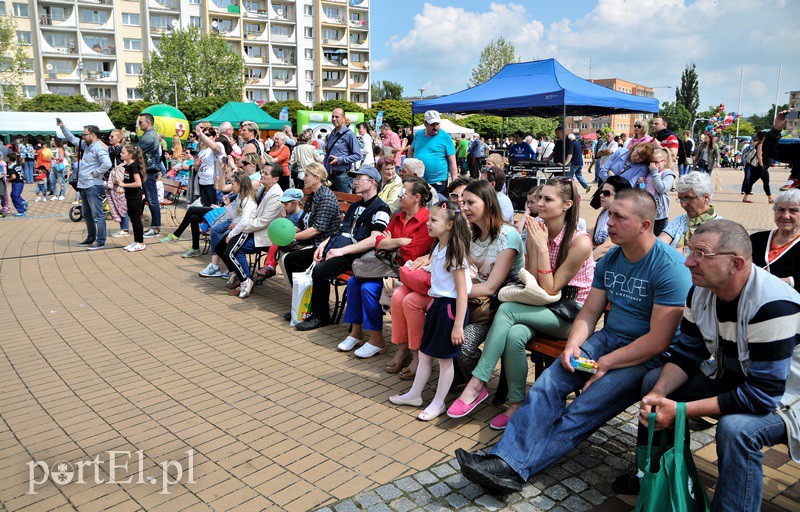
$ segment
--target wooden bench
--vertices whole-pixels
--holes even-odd
[[[332,321],[336,324],[340,323],[345,309],[347,300],[346,293],[347,280],[354,274],[350,271],[338,275],[336,278],[331,279],[331,285],[334,289],[335,298],[332,316]],[[334,192],[339,202],[340,211],[343,218],[346,213],[352,204],[361,200],[361,196],[356,194],[352,194],[341,192]],[[343,290],[339,291],[342,286]]]
[[[164,198],[159,201],[159,206],[167,210],[173,220],[177,225],[177,206],[182,192],[186,190],[186,187],[179,181],[166,178],[162,178],[162,182],[164,189]],[[172,200],[168,198],[168,194],[172,196]]]

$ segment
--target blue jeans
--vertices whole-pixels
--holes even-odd
[[[493,448],[492,453],[502,458],[525,480],[555,463],[609,420],[640,399],[642,381],[647,372],[662,365],[662,358],[658,357],[639,365],[610,371],[582,393],[567,408],[565,399],[571,392],[581,389],[591,374],[577,371],[573,373],[564,369],[558,361],[546,369],[532,387],[521,407],[510,421],[500,442]],[[630,340],[618,338],[604,329],[591,335],[582,346],[581,351],[583,356],[594,360],[629,344]]]
[[[36,194],[42,193],[42,195],[46,197],[47,195],[47,181],[45,180],[41,180],[43,181],[36,182],[37,186]]]
[[[129,231],[130,225],[130,219],[129,214],[126,214],[125,216],[121,218],[120,223],[120,230],[127,231]]]
[[[681,164],[683,165],[679,165],[679,177],[683,176],[689,172],[691,171],[692,166],[689,164]]]
[[[22,198],[22,194],[24,186],[24,183],[13,183],[11,186],[11,198],[12,202],[18,213],[25,213],[26,209],[25,204]]]
[[[34,181],[33,176],[34,176],[35,160],[26,160],[23,164],[23,169],[24,179],[25,183],[31,183]]]
[[[383,309],[379,301],[383,286],[382,280],[376,279],[358,280],[353,276],[347,282],[347,303],[343,319],[344,323],[349,323],[363,325],[363,329],[374,331],[383,331]]]
[[[55,196],[65,196],[66,192],[65,170],[58,170],[54,167],[52,167],[50,172],[50,176],[51,190]],[[60,189],[60,193],[55,193]]]
[[[440,182],[432,183],[431,184],[432,187],[442,196],[446,198],[448,197],[447,192],[447,178],[445,178],[445,180]]]
[[[219,243],[222,240],[226,237],[229,232],[228,228],[232,221],[229,219],[218,222],[211,227],[210,233],[210,242],[211,250],[213,251]]]
[[[341,173],[337,174],[330,173],[328,177],[331,184],[331,190],[337,192],[352,193],[352,179],[346,171]]]
[[[161,214],[156,183],[158,176],[158,172],[148,173],[147,174],[144,184],[145,195],[151,214],[151,228],[161,228]]]
[[[251,278],[247,255],[252,254],[265,249],[260,247],[256,248],[254,240],[254,235],[251,233],[240,233],[239,235],[232,237],[229,243],[225,244],[221,241],[215,249],[220,249],[217,253],[226,265],[230,271],[235,272],[241,282]]]
[[[717,425],[716,436],[719,476],[712,503],[711,510],[760,510],[762,501],[763,473],[762,463],[763,455],[761,448],[787,442],[787,432],[785,423],[777,413],[773,412],[764,415],[744,414],[731,414],[721,416]],[[686,383],[672,393],[668,398],[679,401],[693,401],[715,396],[724,390],[720,389],[716,382],[697,371]],[[661,367],[652,370],[645,376],[642,387],[642,396],[647,395],[655,385],[661,373]],[[638,435],[639,439],[646,439],[647,429],[640,424]]]
[[[585,188],[588,187],[588,183],[586,181],[583,177],[582,172],[583,165],[569,164],[569,178],[576,178],[579,183]]]
[[[86,241],[93,241],[100,245],[105,245],[106,239],[106,225],[105,214],[103,210],[103,201],[104,185],[95,185],[90,188],[80,189],[82,214],[87,228],[87,236]]]

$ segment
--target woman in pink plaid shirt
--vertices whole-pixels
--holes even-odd
[[[590,291],[595,265],[592,256],[592,244],[589,235],[577,227],[579,218],[579,196],[571,180],[550,179],[543,187],[538,197],[539,218],[527,217],[526,222],[527,270],[536,278],[540,286],[550,295],[561,292],[563,300],[573,301],[582,306]],[[528,369],[525,343],[536,334],[559,339],[566,338],[574,318],[563,318],[545,306],[534,306],[506,302],[499,307],[484,344],[484,350],[470,381],[457,402],[461,402],[464,415],[472,411],[488,394],[486,387],[498,362],[502,356],[509,390],[508,409],[491,420],[490,427],[502,431],[525,398]]]

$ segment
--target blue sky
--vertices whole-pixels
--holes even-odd
[[[744,83],[741,112],[745,115],[765,112],[775,99],[778,65],[782,60],[783,67],[778,103],[788,102],[787,90],[800,90],[800,58],[797,50],[796,20],[800,17],[800,1],[790,0],[628,0],[570,0],[495,2],[464,0],[459,2],[408,0],[401,1],[371,0],[372,80],[393,80],[404,86],[404,94],[416,96],[418,88],[425,87],[425,94],[447,94],[465,88],[471,69],[477,64],[481,49],[491,40],[502,36],[514,43],[522,60],[554,57],[574,73],[588,79],[590,58],[593,78],[616,77],[651,86],[677,86],[686,62],[696,62],[700,82],[700,108],[724,102],[729,110],[737,109],[740,69],[744,65]],[[674,101],[674,88],[658,88],[655,95],[661,100]]]

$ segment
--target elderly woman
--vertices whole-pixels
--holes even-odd
[[[397,213],[400,207],[399,201],[399,196],[403,189],[402,185],[403,181],[401,177],[395,172],[396,166],[394,158],[388,157],[383,157],[377,161],[377,170],[381,173],[383,181],[381,190],[378,195],[389,207],[392,214]]]
[[[316,148],[310,143],[314,132],[310,129],[306,129],[299,134],[294,148],[291,153],[289,164],[291,170],[295,188],[303,189],[304,185],[305,169],[312,163],[316,162],[321,163],[323,156],[317,152]]]
[[[403,163],[398,173],[400,177],[403,181],[413,176],[416,176],[422,179],[425,171],[424,163],[420,160],[415,158],[406,158]],[[426,206],[429,208],[437,204],[440,200],[444,200],[446,198],[440,196],[436,190],[430,185],[431,198],[429,202]]]
[[[630,146],[626,149],[620,149],[615,152],[597,172],[598,179],[603,181],[607,180],[609,176],[621,176],[628,180],[632,187],[636,187],[639,178],[646,178],[650,176],[649,163],[653,156],[656,146],[649,143],[643,143],[635,146]]]
[[[612,176],[603,183],[600,194],[601,211],[597,218],[597,222],[594,229],[591,234],[593,246],[593,258],[596,262],[602,257],[615,245],[608,236],[608,228],[607,223],[609,216],[608,210],[615,199],[616,194],[622,190],[630,189],[631,185],[626,179],[619,176]]]
[[[778,195],[773,205],[774,219],[777,229],[758,232],[750,236],[753,248],[753,263],[765,269],[800,291],[800,189],[790,189]]]
[[[290,188],[290,177],[291,175],[289,167],[290,155],[290,150],[286,143],[286,135],[282,132],[278,132],[273,135],[274,143],[268,155],[283,167],[283,174],[279,180],[279,184],[283,190]]]
[[[676,181],[677,200],[687,213],[675,218],[667,225],[659,236],[660,239],[683,252],[697,227],[707,221],[722,218],[716,214],[714,207],[710,204],[713,190],[710,175],[695,171],[688,173]]]
[[[376,237],[375,250],[397,251],[396,262],[402,265],[429,253],[434,239],[428,233],[427,224],[429,212],[425,205],[429,200],[429,190],[426,183],[418,178],[401,184],[400,211],[393,216],[384,234]],[[357,357],[366,358],[376,354],[386,346],[382,336],[383,320],[383,309],[379,301],[383,286],[382,279],[359,279],[350,277],[347,287],[347,304],[343,320],[352,324],[351,332],[338,348],[343,351],[350,351],[362,340],[364,328],[371,333],[368,342],[354,352]],[[405,287],[400,287],[392,297],[392,315],[393,321],[392,342],[399,345],[399,349],[393,360],[385,369],[390,373],[398,373],[409,356],[409,348],[416,351],[420,346],[425,307],[417,307],[426,298],[408,296],[413,293]],[[398,302],[399,310],[394,307]]]

